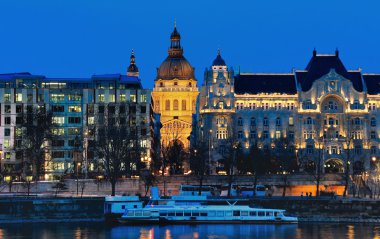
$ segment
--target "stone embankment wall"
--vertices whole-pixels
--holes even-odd
[[[56,190],[57,182],[51,181],[45,181],[31,184],[30,191],[33,195],[42,193],[46,194],[71,195],[76,196],[78,191],[78,195],[110,195],[111,187],[108,181],[85,180],[67,179],[63,181],[64,187],[62,190]],[[258,184],[262,184],[271,186],[273,195],[282,195],[284,185],[287,185],[286,195],[298,196],[303,192],[312,192],[312,195],[315,195],[315,182],[313,176],[305,174],[286,175],[272,175],[258,178]],[[177,195],[181,184],[199,184],[198,178],[191,176],[171,176],[163,177],[157,176],[154,185],[159,187],[161,194],[172,195]],[[145,195],[145,183],[140,179],[122,179],[116,185],[117,194],[134,195],[136,194]],[[12,183],[11,186],[4,181],[0,187],[0,194],[13,193],[25,193],[28,189],[24,183]],[[320,190],[324,190],[329,188],[336,187],[336,185],[344,185],[340,175],[324,175],[320,185]],[[211,185],[220,186],[228,183],[228,176],[206,176],[203,182],[204,185]],[[233,182],[240,184],[253,184],[253,176],[235,176]]]
[[[27,222],[72,221],[102,221],[103,219],[104,197],[94,198],[96,197],[76,198],[67,198],[63,197],[59,198],[37,198],[15,197],[2,197],[0,200],[0,223]]]
[[[272,198],[265,198],[252,200],[253,205],[261,206],[265,208],[278,208],[287,210],[287,212],[298,216],[301,222],[305,222],[338,223],[342,222],[347,223],[360,223],[364,222],[369,223],[376,223],[380,222],[380,200],[362,199],[335,197],[322,197],[318,198],[312,197],[276,197]]]

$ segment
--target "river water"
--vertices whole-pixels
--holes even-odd
[[[70,238],[79,239],[107,238],[150,239],[186,239],[195,238],[218,239],[236,238],[283,239],[338,239],[343,238],[352,239],[356,238],[361,239],[380,239],[380,225],[352,224],[309,224],[287,225],[246,225],[242,224],[208,225],[203,224],[197,225],[176,225],[160,226],[156,225],[148,226],[107,226],[102,223],[87,223],[78,222],[74,223],[47,223],[25,224],[6,224],[0,225],[0,238],[13,238],[21,239],[25,238],[52,239],[66,239]]]

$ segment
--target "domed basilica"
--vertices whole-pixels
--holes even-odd
[[[198,94],[197,81],[194,75],[194,69],[183,55],[183,49],[180,42],[181,37],[175,25],[170,37],[171,42],[167,58],[165,59],[157,70],[157,76],[155,80],[155,85],[152,94],[154,102],[154,111],[159,114],[162,127],[160,131],[162,144],[168,144],[175,140],[179,140],[185,148],[189,148],[189,138],[192,128],[192,114],[196,112],[196,101]]]

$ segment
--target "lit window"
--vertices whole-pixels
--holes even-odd
[[[54,124],[64,124],[64,117],[53,117],[52,120]]]
[[[53,135],[64,135],[64,131],[65,132],[63,128],[53,128],[52,131]]]
[[[8,139],[4,139],[3,144],[3,145],[5,148],[9,148],[10,146],[10,140]]]
[[[120,102],[126,102],[126,95],[124,94],[120,94]]]
[[[95,123],[95,119],[93,115],[92,117],[88,117],[88,124],[93,125]]]
[[[65,94],[51,94],[50,96],[50,100],[54,102],[64,101],[65,96],[63,95]]]
[[[147,102],[147,95],[146,94],[142,94],[140,97],[140,99],[141,101],[139,102]]]
[[[219,109],[224,109],[224,103],[223,102],[219,102]]]
[[[292,126],[294,125],[294,122],[293,117],[289,117],[289,125]]]
[[[105,97],[104,94],[99,94],[98,97],[98,101],[100,102],[104,102],[105,101]]]
[[[109,94],[109,102],[115,102],[115,95],[113,94]]]
[[[77,94],[72,94],[68,95],[68,100],[71,101],[81,101],[82,98],[81,95]]]
[[[178,100],[174,100],[173,103],[173,110],[178,110]]]
[[[69,106],[68,108],[70,113],[71,112],[81,112],[81,106],[77,105],[75,106]]]
[[[9,93],[5,93],[4,96],[4,101],[6,102],[10,102],[11,100],[11,94]]]
[[[22,102],[22,93],[17,93],[16,96],[16,101],[18,102]]]
[[[137,98],[136,99],[136,95],[135,94],[131,94],[130,97],[130,101],[135,103]]]

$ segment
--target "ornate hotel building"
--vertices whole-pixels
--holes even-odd
[[[344,172],[347,161],[351,170],[358,171],[371,168],[371,160],[380,156],[379,148],[380,144],[380,116],[379,112],[380,102],[380,74],[364,74],[361,69],[355,70],[347,70],[339,57],[339,52],[329,55],[318,54],[314,49],[312,57],[304,70],[295,70],[290,73],[239,73],[235,76],[233,71],[228,69],[219,52],[210,69],[205,72],[205,79],[200,91],[199,104],[198,129],[200,140],[209,145],[211,161],[219,161],[229,143],[238,141],[246,149],[257,143],[258,147],[272,149],[277,139],[286,139],[289,146],[296,151],[296,159],[302,168],[315,167],[319,159],[323,159],[322,169],[327,173]]]
[[[132,52],[130,65],[127,71],[127,75],[114,74],[106,75],[95,75],[90,78],[79,79],[75,78],[53,78],[27,73],[5,74],[0,75],[0,149],[1,169],[4,174],[15,172],[19,170],[24,159],[27,155],[23,154],[20,148],[22,137],[22,127],[24,117],[32,112],[34,107],[44,107],[52,112],[54,127],[53,132],[55,136],[49,148],[48,162],[45,166],[45,178],[49,179],[66,171],[71,172],[74,166],[74,153],[78,141],[81,154],[80,160],[88,162],[88,172],[94,170],[93,161],[96,157],[91,149],[94,138],[92,129],[97,125],[102,124],[106,119],[118,118],[119,122],[136,131],[142,151],[141,160],[149,163],[151,156],[151,145],[153,138],[151,100],[151,90],[142,88],[141,82],[133,51]]]
[[[154,112],[160,114],[160,118],[162,126],[160,131],[161,143],[165,145],[169,144],[174,140],[179,140],[185,148],[188,148],[190,144],[189,137],[192,130],[192,115],[196,113],[196,100],[199,94],[197,86],[197,81],[194,75],[194,69],[183,55],[183,49],[180,42],[181,37],[175,26],[170,38],[171,42],[167,58],[165,59],[157,70],[157,75],[152,95],[154,103]]]

